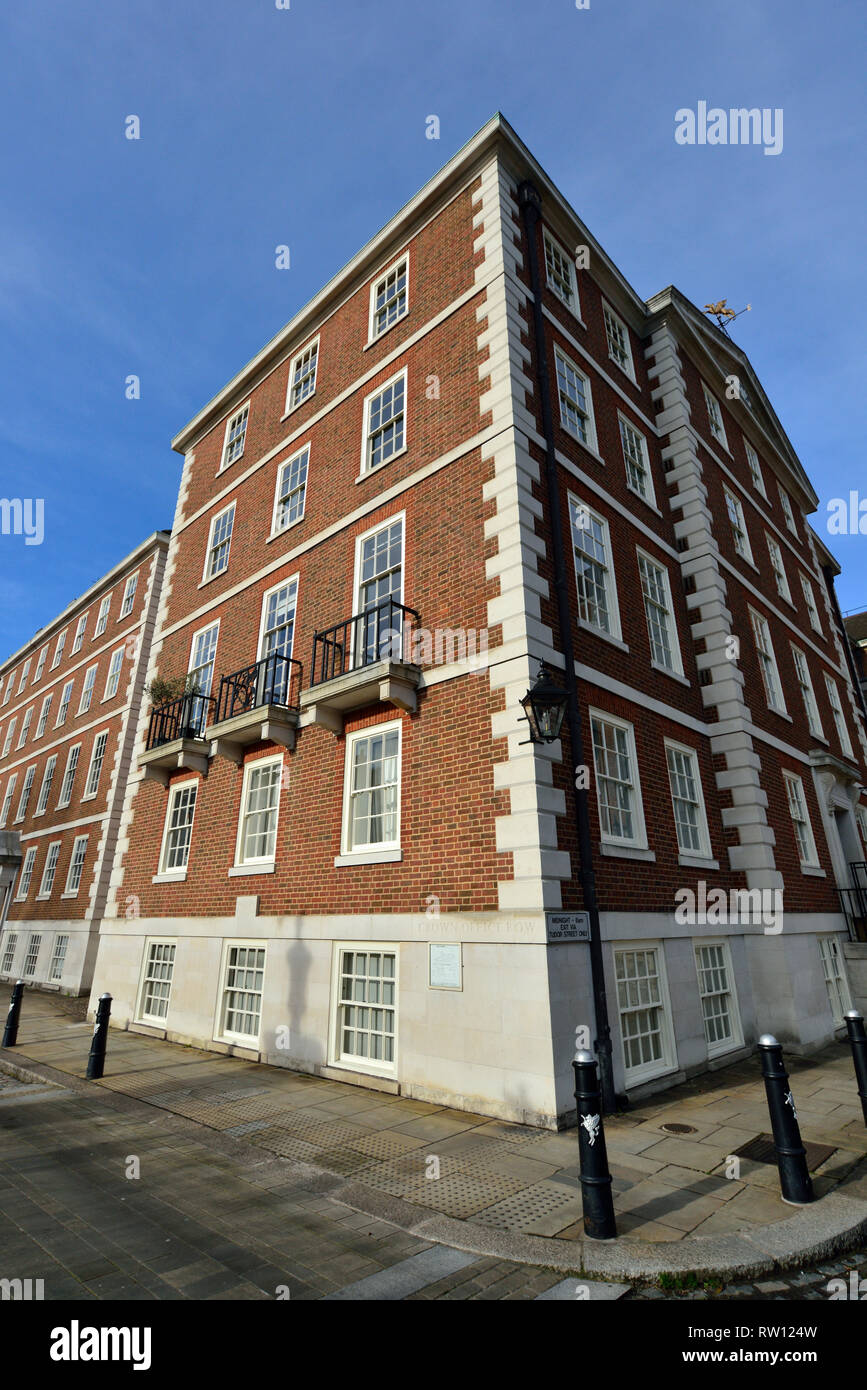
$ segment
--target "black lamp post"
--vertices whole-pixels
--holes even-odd
[[[567,691],[554,682],[546,666],[542,662],[535,684],[520,702],[530,727],[530,743],[552,743],[559,737],[568,699]]]

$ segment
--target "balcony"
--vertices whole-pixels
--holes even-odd
[[[210,721],[215,701],[211,697],[198,694],[188,694],[151,710],[145,753],[139,758],[139,765],[144,768],[145,777],[167,785],[171,773],[180,770],[197,771],[207,775],[209,760],[209,745],[202,732]]]
[[[851,940],[856,941],[867,942],[867,862],[862,861],[849,864],[853,887],[838,887],[837,891],[840,899],[842,910],[847,919]]]
[[[388,703],[402,710],[414,712],[417,706],[416,693],[421,677],[421,668],[407,659],[411,653],[410,636],[413,624],[419,626],[419,614],[390,597],[373,607],[315,635],[310,688],[301,695],[300,708],[313,716],[311,721],[342,735],[345,712],[377,703]]]
[[[268,741],[293,749],[298,719],[298,701],[301,679],[301,663],[275,652],[244,668],[221,679],[213,724],[205,732],[211,743],[211,755],[225,757],[240,765],[243,761],[244,749],[251,744]]]

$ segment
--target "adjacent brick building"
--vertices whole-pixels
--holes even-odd
[[[132,751],[144,694],[144,682],[169,538],[169,533],[157,531],[0,666],[0,829],[21,857],[20,870],[0,900],[0,976],[75,994],[90,989],[100,922],[105,904]]]
[[[833,594],[834,562],[807,524],[818,498],[744,353],[674,288],[642,301],[505,121],[496,116],[175,438],[185,461],[148,674],[172,680],[190,672],[190,693],[141,716],[92,989],[112,992],[114,1024],[505,1117],[554,1125],[574,1113],[570,1062],[576,1042],[596,1029],[575,820],[574,782],[589,785],[595,873],[618,1089],[638,1095],[740,1054],[771,1029],[791,1048],[812,1049],[833,1036],[849,999],[841,943],[851,935],[838,893],[865,852],[865,729]],[[530,740],[520,703],[544,662],[565,683],[553,525],[568,555],[568,615],[585,752]],[[736,896],[724,916],[701,907],[716,890],[765,894],[752,916]]]

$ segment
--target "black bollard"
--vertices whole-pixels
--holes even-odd
[[[851,1010],[844,1015],[852,1051],[859,1096],[861,1101],[865,1125],[867,1125],[867,1036],[864,1019],[857,1011]]]
[[[87,1079],[100,1079],[103,1075],[112,996],[108,993],[104,993],[99,1000],[86,1074]]]
[[[769,1033],[759,1038],[758,1046],[769,1109],[783,1200],[790,1204],[803,1205],[814,1201],[814,1194],[801,1137],[792,1093],[783,1061],[781,1044]]]
[[[602,1117],[602,1101],[595,1057],[590,1052],[578,1051],[573,1061],[578,1119],[580,1170],[585,1234],[589,1237],[601,1240],[613,1239],[617,1236],[612,1192]]]
[[[16,1046],[21,1006],[24,989],[24,981],[18,980],[13,987],[10,1004],[5,1027],[2,1046],[6,1047]]]

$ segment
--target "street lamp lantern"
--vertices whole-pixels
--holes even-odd
[[[567,702],[567,691],[554,682],[545,664],[542,662],[535,684],[520,702],[523,708],[530,727],[530,743],[551,743],[559,737]]]

